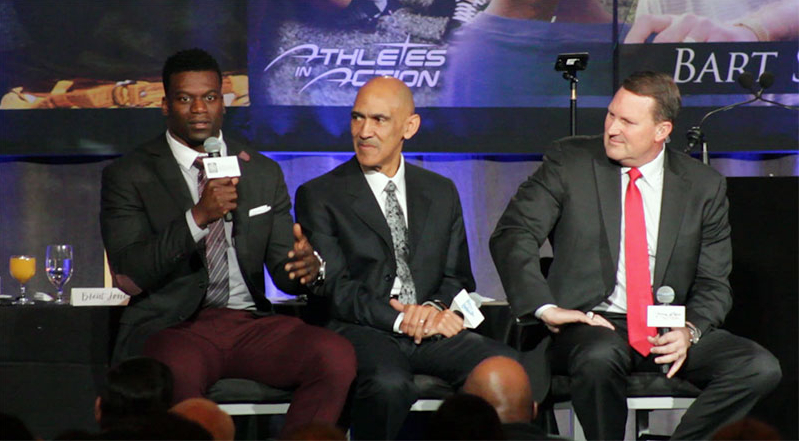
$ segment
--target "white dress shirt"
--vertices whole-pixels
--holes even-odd
[[[641,194],[643,203],[649,261],[650,285],[653,280],[657,247],[663,185],[664,157],[664,148],[654,160],[638,168],[642,175],[635,183]],[[605,301],[594,307],[594,311],[601,311],[625,313],[627,304],[626,295],[625,239],[625,215],[624,210],[627,187],[630,179],[628,173],[631,167],[622,167],[620,171],[621,175],[621,205],[622,209],[620,227],[620,234],[619,257],[616,276],[616,286],[610,297]]]
[[[254,309],[255,305],[245,282],[238,263],[232,237],[232,222],[224,222],[226,240],[228,245],[227,250],[230,294],[227,307],[233,309]],[[169,147],[179,166],[195,205],[198,203],[200,198],[198,186],[198,178],[199,170],[193,165],[197,157],[208,155],[201,154],[176,140],[167,129],[166,136]],[[195,242],[199,242],[209,234],[208,228],[202,229],[196,223],[189,208],[185,214],[186,221]],[[219,139],[222,144],[220,154],[224,157],[227,153],[227,148],[220,131]]]

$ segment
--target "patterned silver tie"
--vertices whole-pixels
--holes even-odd
[[[221,218],[207,225],[210,233],[204,238],[209,282],[203,302],[203,306],[209,308],[221,308],[226,307],[229,295],[229,274],[227,256],[227,241],[225,235],[224,222]],[[194,165],[199,168],[198,181],[199,192],[200,198],[208,181],[206,177],[201,158],[198,158]]]
[[[402,283],[400,292],[399,301],[404,304],[416,304],[416,293],[414,284],[408,264],[409,251],[408,244],[408,233],[403,212],[395,194],[396,190],[396,185],[390,180],[384,190],[387,194],[386,201],[386,219],[390,229],[395,252],[395,257],[397,269],[397,275]]]

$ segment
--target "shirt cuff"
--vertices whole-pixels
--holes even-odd
[[[395,320],[393,327],[393,331],[396,333],[403,334],[401,330],[400,329],[400,325],[402,322],[404,318],[405,314],[404,312],[400,312]]]
[[[209,234],[209,230],[200,228],[196,223],[191,212],[190,208],[186,213],[185,218],[195,243],[198,242],[204,238]]]
[[[552,304],[544,304],[535,311],[534,314],[535,317],[540,320],[543,313],[545,311],[552,308],[556,307],[558,305]]]

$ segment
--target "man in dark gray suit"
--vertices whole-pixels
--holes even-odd
[[[412,378],[415,372],[438,376],[457,386],[463,383],[471,369],[483,359],[492,355],[516,356],[515,351],[500,343],[464,330],[464,320],[448,308],[460,290],[475,290],[458,192],[449,179],[405,162],[401,152],[404,141],[411,138],[419,128],[420,117],[415,113],[411,91],[399,79],[380,77],[371,80],[360,89],[351,112],[351,129],[356,156],[328,173],[301,186],[296,195],[296,214],[312,244],[326,259],[326,282],[322,290],[329,305],[330,327],[348,339],[355,346],[358,368],[352,414],[352,436],[358,439],[391,439],[396,436],[412,403],[419,397]]]
[[[573,405],[589,439],[622,439],[627,415],[625,388],[627,375],[633,370],[660,370],[660,365],[671,363],[667,376],[681,376],[704,390],[672,435],[677,439],[708,439],[719,426],[743,417],[759,399],[773,389],[782,377],[778,361],[759,344],[718,329],[733,303],[728,278],[731,268],[731,249],[725,179],[715,171],[686,155],[664,148],[680,106],[679,90],[668,75],[643,71],[626,79],[607,109],[604,137],[573,137],[555,143],[539,169],[519,189],[502,216],[490,242],[492,255],[515,315],[525,324],[543,323],[552,332],[548,355],[553,373],[570,374]],[[669,285],[676,293],[675,305],[686,305],[686,325],[657,337],[655,329],[646,327],[646,306],[653,303],[653,289]],[[539,266],[539,248],[549,236],[555,256],[546,279]]]
[[[304,324],[300,319],[275,314],[265,294],[264,265],[278,288],[289,293],[311,292],[307,285],[320,281],[320,260],[297,224],[292,226],[289,197],[279,166],[273,161],[222,136],[221,127],[225,110],[221,89],[221,73],[214,58],[200,49],[193,49],[176,53],[165,62],[163,76],[165,95],[162,106],[169,130],[108,166],[103,173],[100,220],[105,248],[118,285],[133,296],[122,317],[115,353],[116,361],[143,353],[168,365],[175,376],[174,401],[201,396],[218,378],[232,377],[252,379],[274,387],[295,390],[284,428],[284,434],[301,425],[316,422],[336,423],[355,372],[353,349],[346,340],[331,331]],[[206,180],[198,162],[204,154],[203,142],[212,135],[220,140],[223,155],[236,156],[242,176]],[[232,223],[222,219],[226,213],[232,213]]]

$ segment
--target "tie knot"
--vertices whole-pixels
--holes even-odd
[[[384,190],[385,192],[390,193],[394,193],[396,190],[397,189],[395,184],[393,181],[389,181],[386,186]]]
[[[631,182],[635,182],[636,180],[642,176],[641,172],[636,168],[635,167],[630,169],[628,173],[630,178]]]
[[[197,156],[194,161],[193,164],[193,166],[201,170],[204,170],[203,161],[204,157],[202,156]]]

